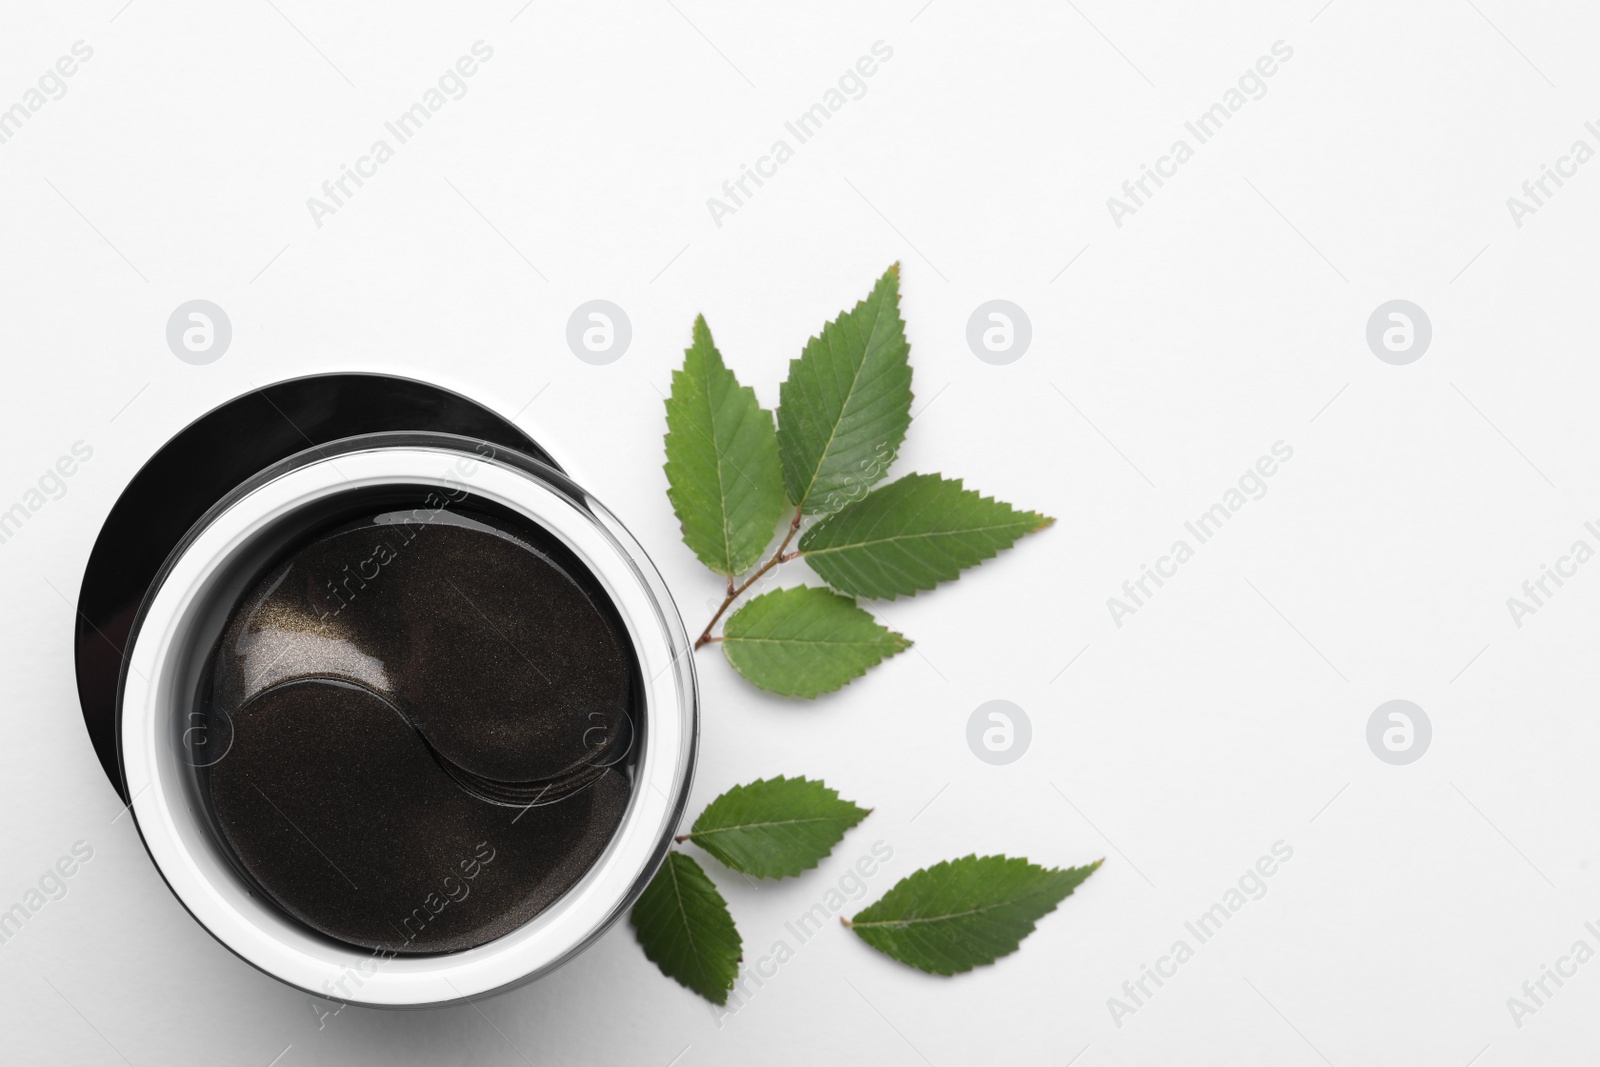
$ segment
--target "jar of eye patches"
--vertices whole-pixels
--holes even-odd
[[[432,1006],[497,991],[544,975],[594,940],[629,908],[662,860],[687,798],[696,743],[696,689],[687,637],[660,577],[624,527],[512,425],[450,392],[388,376],[340,375],[286,382],[232,402],[184,430],[134,480],[106,522],[79,595],[78,676],[89,731],[157,867],[181,903],[212,935],[247,962],[296,987],[345,1002],[379,1006]],[[134,522],[162,505],[177,511],[141,529]]]

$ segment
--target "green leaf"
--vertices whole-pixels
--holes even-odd
[[[742,955],[742,941],[720,893],[694,859],[673,850],[632,909],[631,921],[645,954],[663,973],[715,1004],[724,1004],[735,980]]]
[[[842,838],[845,832],[870,813],[817,780],[778,777],[731,788],[706,807],[686,837],[732,869],[761,878],[792,877],[816,866]]]
[[[817,587],[793,587],[766,593],[746,603],[725,624],[722,644],[726,657],[738,672],[758,687],[777,693],[811,698],[840,688],[876,664],[910,646],[910,640],[879,625],[850,598]]]
[[[778,433],[784,480],[790,501],[807,513],[833,512],[859,497],[882,477],[903,440],[910,422],[911,376],[903,322],[899,313],[899,267],[896,263],[881,277],[868,297],[827,325],[807,343],[800,358],[791,361],[788,378],[780,387]]]
[[[784,510],[784,494],[773,415],[761,408],[752,389],[740,386],[733,372],[725,366],[702,315],[695,320],[692,345],[686,350],[683,368],[672,375],[672,394],[667,401],[666,470],[669,485],[668,496],[681,523],[684,541],[702,562],[719,574],[737,575],[757,562]]]
[[[1048,913],[1101,865],[1102,860],[1080,868],[1048,869],[1019,858],[971,855],[914,872],[895,885],[884,897],[845,923],[865,942],[894,959],[929,973],[948,975],[967,971],[1015,951],[1039,918]]]
[[[963,488],[960,479],[946,479],[936,474],[911,474],[879,489],[814,525],[800,538],[799,549],[811,567],[834,588],[857,596],[891,598],[933,588],[938,583],[956,578],[961,570],[991,558],[1024,535],[1050,525],[1054,520]]]

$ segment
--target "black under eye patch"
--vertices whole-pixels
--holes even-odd
[[[219,829],[245,871],[287,912],[325,934],[355,945],[409,953],[456,951],[485,943],[518,927],[563,895],[599,857],[621,820],[631,790],[627,761],[633,746],[633,659],[622,628],[591,576],[503,519],[438,508],[387,512],[330,531],[302,547],[265,576],[238,606],[214,653],[209,697],[214,715],[227,716],[233,739],[226,757],[209,768],[207,787]]]

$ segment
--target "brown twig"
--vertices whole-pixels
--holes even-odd
[[[732,576],[729,576],[729,591],[701,634],[692,647],[696,649],[720,639],[711,637],[711,630],[724,614],[732,603],[773,567],[790,561],[799,556],[800,552],[786,553],[785,551],[799,530],[803,512],[797,507],[788,531],[773,556],[764,563],[743,583],[735,587]]]

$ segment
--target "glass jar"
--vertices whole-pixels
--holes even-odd
[[[690,785],[697,740],[697,694],[689,641],[666,587],[641,547],[613,515],[543,456],[508,444],[520,430],[472,436],[429,429],[384,429],[339,437],[337,418],[318,433],[329,438],[277,459],[262,447],[245,464],[272,459],[212,501],[172,546],[146,585],[119,649],[115,717],[116,777],[147,850],[171,890],[202,926],[243,960],[298,988],[340,1001],[377,1006],[433,1006],[502,990],[547,974],[593,941],[626,912],[658,868],[680,821]],[[628,766],[631,786],[621,820],[594,862],[563,894],[522,925],[475,947],[442,954],[398,954],[346,944],[308,926],[260,890],[221,835],[203,781],[232,745],[230,728],[202,711],[208,659],[244,596],[275,563],[317,531],[382,502],[432,491],[502,509],[552,539],[585,567],[616,611],[636,669]],[[84,645],[113,641],[86,611],[79,626],[80,691],[93,735],[97,719],[90,698],[103,689],[104,652],[85,654]],[[90,582],[116,552],[117,510],[113,512],[85,580],[84,599],[96,604]],[[205,448],[208,434],[191,429],[179,452]],[[382,389],[397,379],[338,375]],[[170,480],[162,478],[129,489],[137,497]],[[371,426],[356,418],[343,426]]]

